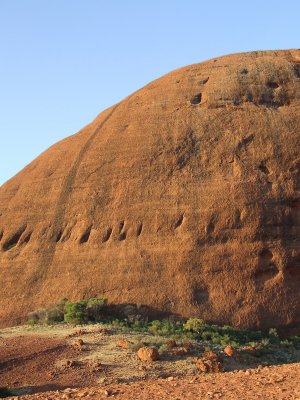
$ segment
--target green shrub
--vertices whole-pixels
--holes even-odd
[[[194,318],[189,318],[183,326],[184,330],[196,333],[200,333],[205,325],[203,320],[202,319]]]
[[[4,397],[14,396],[14,395],[8,388],[4,387],[0,387],[0,398],[6,398]]]
[[[80,301],[66,304],[65,308],[66,310],[65,314],[64,315],[64,321],[73,325],[83,324],[88,322],[87,312],[86,310],[88,302],[87,300],[82,300]]]
[[[71,303],[64,303],[64,321],[71,324],[75,325],[80,324],[84,324],[90,322],[100,322],[103,317],[103,311],[108,301],[104,298],[91,298],[87,300],[82,300],[77,302]]]

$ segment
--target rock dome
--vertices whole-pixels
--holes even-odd
[[[74,300],[103,294],[112,303],[142,304],[185,317],[197,316],[211,322],[251,328],[287,327],[300,328],[300,50],[262,51],[225,56],[176,70],[152,82],[102,113],[90,124],[77,133],[52,146],[0,188],[0,325],[5,326],[22,322],[29,311],[50,305],[65,297]]]

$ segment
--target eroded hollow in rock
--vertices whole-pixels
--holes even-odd
[[[272,89],[276,89],[279,88],[279,84],[273,81],[268,81],[267,84],[268,87]]]
[[[202,95],[201,93],[200,93],[196,95],[190,100],[192,101],[190,101],[192,105],[196,105],[201,103]]]
[[[89,226],[83,234],[80,239],[79,242],[81,244],[88,242],[90,235],[92,227],[93,226]]]
[[[17,245],[19,240],[24,232],[25,232],[26,228],[26,226],[23,226],[15,233],[4,243],[2,248],[3,248],[4,251],[7,251],[11,249]]]
[[[184,219],[184,215],[182,214],[181,214],[175,224],[175,229],[176,229],[182,225]]]
[[[104,235],[103,234],[102,242],[106,242],[110,239],[112,232],[112,228],[108,228]]]
[[[263,283],[268,280],[273,278],[278,272],[278,269],[273,258],[273,253],[268,249],[264,249],[259,253],[258,258],[257,269],[255,273],[255,277],[257,282],[259,282]]]
[[[138,225],[136,234],[138,238],[140,235],[141,235],[143,227],[143,225],[144,224],[140,223]]]

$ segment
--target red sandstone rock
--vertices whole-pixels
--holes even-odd
[[[129,347],[129,341],[125,339],[121,339],[117,342],[116,346],[124,349],[128,349]]]
[[[300,218],[300,167],[299,144],[300,108],[300,50],[264,51],[232,55],[181,68],[154,81],[102,113],[90,124],[79,132],[52,146],[0,188],[0,246],[1,250],[0,287],[0,326],[6,326],[24,321],[28,312],[51,305],[66,297],[74,300],[100,293],[107,293],[109,302],[143,304],[187,317],[197,315],[206,320],[248,328],[264,328],[289,326],[300,331],[300,252],[299,248]],[[23,294],[21,300],[15,293]]]
[[[142,361],[155,361],[159,359],[159,354],[157,349],[153,347],[143,347],[139,349],[137,353],[138,358]]]
[[[235,354],[236,353],[234,348],[231,346],[229,345],[225,347],[223,351],[228,357],[233,357]]]

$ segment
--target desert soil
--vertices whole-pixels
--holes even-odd
[[[200,374],[195,367],[194,356],[200,356],[202,347],[194,343],[194,348],[187,355],[177,354],[179,347],[162,355],[160,361],[150,362],[140,362],[136,355],[136,349],[142,341],[152,345],[156,339],[162,346],[167,339],[110,330],[99,325],[90,327],[76,328],[65,327],[13,328],[2,330],[0,334],[0,385],[13,389],[17,399],[52,399],[87,398],[102,399],[110,397],[122,399],[192,399],[196,398],[249,399],[300,399],[300,363],[276,366],[258,366],[241,364],[238,360],[225,357],[223,361],[226,372],[214,374]],[[115,345],[121,338],[129,342],[129,348],[120,348]],[[83,339],[83,346],[77,346],[78,339]]]

